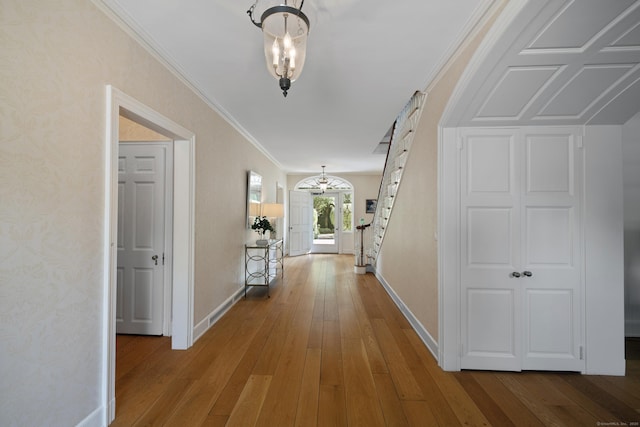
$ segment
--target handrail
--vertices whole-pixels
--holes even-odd
[[[367,256],[375,264],[383,241],[387,224],[391,216],[396,194],[398,190],[415,133],[424,104],[425,93],[415,92],[398,116],[394,123],[379,189],[377,206],[372,223],[373,234]],[[401,134],[402,138],[398,139],[396,134]]]

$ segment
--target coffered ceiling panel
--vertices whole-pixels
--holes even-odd
[[[540,112],[539,117],[551,118],[555,116],[566,117],[580,119],[584,114],[586,109],[599,99],[601,99],[607,95],[621,78],[629,72],[633,65],[624,64],[626,65],[592,65],[586,66],[576,73],[557,94],[553,96],[545,108]]]
[[[529,103],[536,95],[557,73],[560,67],[553,67],[509,67],[501,80],[497,84],[494,89],[480,109],[477,118],[489,118],[519,119],[522,112]]]
[[[639,81],[640,75],[640,0],[605,1],[601,0],[532,0],[526,2],[501,35],[492,39],[493,47],[478,52],[489,52],[468,71],[464,87],[445,120],[447,126],[471,126],[623,124],[640,110]]]
[[[583,48],[590,40],[595,39],[599,33],[633,4],[635,0],[618,0],[614,1],[592,0],[580,0],[578,1],[566,2],[565,6],[553,17],[550,23],[543,28],[540,34],[528,47],[534,49],[572,49]]]

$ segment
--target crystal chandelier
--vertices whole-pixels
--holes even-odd
[[[292,83],[298,78],[303,68],[305,60],[307,38],[309,31],[309,19],[301,10],[305,0],[301,0],[299,9],[295,7],[295,0],[293,2],[293,6],[290,6],[288,0],[284,0],[284,5],[280,4],[267,8],[262,14],[259,22],[254,21],[253,13],[259,0],[256,1],[247,12],[253,24],[262,29],[264,38],[264,48],[267,68],[272,76],[278,80],[281,89],[285,98]]]

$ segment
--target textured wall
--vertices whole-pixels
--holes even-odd
[[[0,426],[74,426],[102,407],[103,401],[101,363],[104,353],[102,315],[104,287],[103,257],[105,150],[105,84],[113,85],[196,134],[196,187],[195,324],[207,315],[241,286],[243,274],[243,243],[253,237],[245,225],[246,170],[253,169],[262,174],[267,184],[284,181],[284,174],[262,154],[88,0],[3,0],[0,10],[0,379]]]

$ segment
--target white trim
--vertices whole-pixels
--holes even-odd
[[[439,352],[438,344],[424,327],[421,323],[386,281],[383,276],[376,271],[374,271],[376,277],[383,286],[383,287],[404,316],[409,322],[422,341],[437,361]]]
[[[96,409],[84,419],[77,424],[76,427],[103,427],[107,425],[104,424],[105,416],[105,406],[101,406]]]
[[[173,278],[173,321],[172,348],[187,348],[192,345],[193,318],[195,194],[195,135],[190,131],[180,126],[131,97],[108,84],[106,90],[105,182],[104,277],[103,308],[103,364],[102,373],[103,393],[102,400],[107,409],[105,416],[105,426],[115,418],[115,324],[116,301],[117,223],[117,182],[118,172],[119,116],[122,115],[174,139],[174,173]]]
[[[452,63],[456,61],[461,53],[475,37],[494,13],[495,9],[501,6],[502,1],[494,0],[480,0],[472,14],[465,24],[456,41],[450,45],[438,61],[438,66],[434,67],[432,72],[428,75],[424,83],[421,87],[425,87],[424,92],[429,92],[446,74]]]
[[[459,286],[459,215],[458,205],[459,195],[459,153],[456,129],[439,127],[438,136],[438,232],[438,288],[439,302],[438,318],[439,332],[439,366],[443,369],[449,371],[460,371],[460,364],[458,346],[460,341]]]
[[[193,329],[194,343],[206,333],[209,328],[210,328],[239,301],[244,294],[245,286],[242,286],[221,304],[207,315]]]

